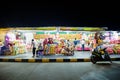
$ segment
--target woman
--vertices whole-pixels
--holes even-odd
[[[43,50],[43,47],[41,43],[40,43],[38,47],[38,50],[36,51],[37,57],[42,54]]]

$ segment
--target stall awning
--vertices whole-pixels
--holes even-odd
[[[104,31],[108,28],[106,27],[60,27],[60,30],[63,31]]]

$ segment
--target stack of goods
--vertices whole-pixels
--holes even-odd
[[[24,45],[20,45],[18,51],[18,53],[23,54],[25,51]]]
[[[109,47],[111,46],[107,47],[106,52],[107,50],[108,54],[114,54],[114,52],[113,47]]]
[[[56,45],[54,44],[50,44],[49,53],[50,54],[55,54],[56,53],[55,49]]]
[[[92,49],[87,45],[85,45],[85,49],[84,50],[86,51],[90,51]]]
[[[78,44],[75,49],[75,50],[82,51],[82,45]],[[84,51],[90,51],[91,49],[87,44],[86,46],[85,44]]]
[[[120,54],[120,44],[117,44],[113,46],[114,53],[116,54]]]
[[[27,52],[31,52],[32,51],[31,47],[31,44],[29,42],[26,46]]]
[[[82,47],[79,45],[77,45],[75,49],[75,50],[80,51],[82,51]]]
[[[17,55],[18,53],[22,54],[26,52],[26,48],[24,43],[22,41],[18,40],[16,42],[16,48],[15,46],[16,51],[15,51]]]
[[[106,49],[109,54],[120,54],[120,43],[119,45],[120,41],[120,40],[113,40],[115,41],[110,41],[110,44],[104,47],[108,48]]]
[[[58,44],[57,46],[56,44],[56,53],[61,53],[62,45]]]

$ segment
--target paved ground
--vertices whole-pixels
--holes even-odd
[[[91,62],[87,62],[73,63],[16,63],[0,62],[0,80],[120,80],[120,63],[119,61],[115,62],[114,60],[113,64],[109,64],[109,62],[104,62],[102,63],[100,62],[96,64],[92,64]]]
[[[49,59],[53,58],[51,59],[58,58],[66,58],[64,59],[73,58],[81,58],[79,59],[86,58],[90,58],[91,53],[89,52],[91,51],[75,51],[75,55],[73,56],[65,56],[61,54],[51,55],[44,56],[36,57],[35,56],[36,59],[43,58],[51,58]],[[23,53],[25,54],[21,54],[13,56],[0,56],[0,60],[2,58],[12,58],[10,59],[18,58],[27,59],[31,59],[32,57],[32,53]],[[120,58],[120,55],[110,55],[111,58]]]

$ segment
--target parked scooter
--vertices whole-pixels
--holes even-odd
[[[90,58],[92,63],[94,64],[98,61],[110,61],[111,64],[112,62],[112,61],[109,55],[106,50],[106,49],[107,48],[101,49],[97,51],[95,48],[92,52],[92,54]],[[102,55],[103,55],[103,56],[102,57]]]

